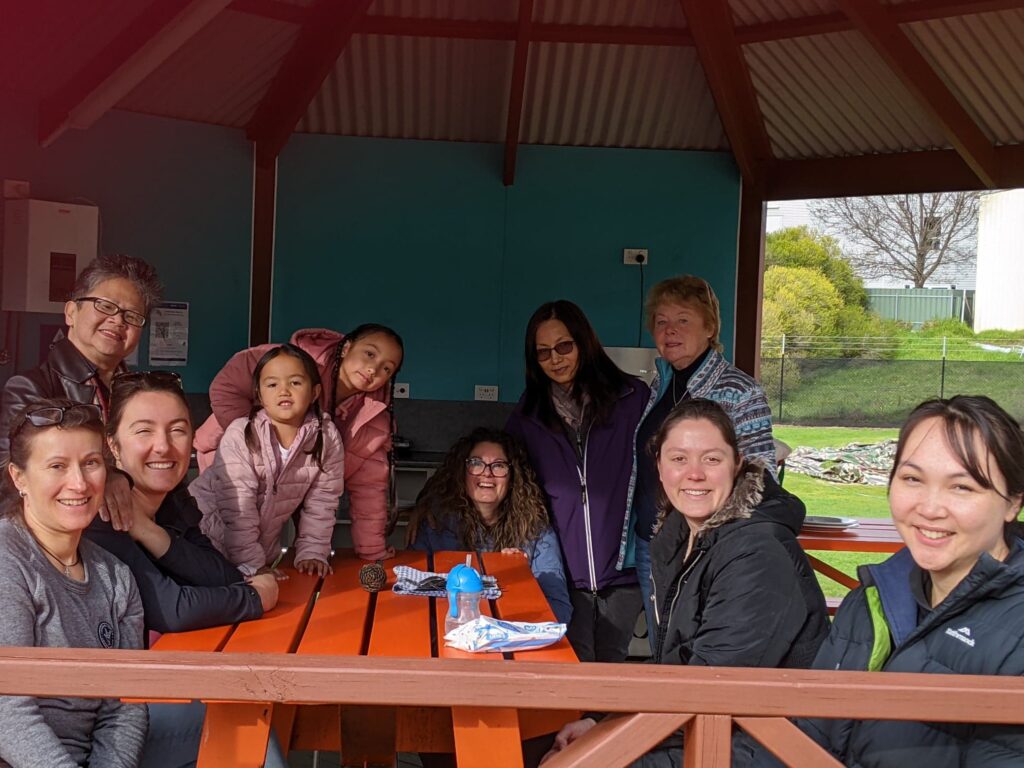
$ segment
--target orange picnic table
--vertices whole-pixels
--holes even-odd
[[[903,548],[904,544],[897,531],[892,520],[888,518],[858,518],[856,527],[841,529],[826,529],[807,527],[799,534],[798,539],[804,550],[821,551],[840,551],[878,553],[894,553]],[[813,556],[808,554],[808,559],[815,570],[851,589],[858,587],[859,583],[856,579]]]
[[[384,563],[388,576],[388,587],[373,595],[361,588],[357,572],[366,563],[349,552],[338,552],[332,560],[334,573],[323,579],[299,574],[287,565],[278,606],[259,620],[191,632],[162,635],[153,650],[348,656],[473,659],[481,663],[506,664],[512,674],[517,661],[578,663],[566,639],[547,648],[511,654],[492,653],[468,654],[443,646],[445,600],[392,593],[394,564],[445,573],[466,558],[466,553],[404,552]],[[261,765],[272,726],[284,749],[341,751],[344,765],[393,764],[396,752],[454,752],[459,765],[522,768],[521,740],[553,732],[580,715],[575,711],[529,710],[485,706],[433,707],[368,706],[344,703],[336,705],[304,705],[300,702],[271,703],[208,702],[198,764],[201,768]],[[551,610],[523,555],[484,553],[473,556],[475,566],[496,577],[503,595],[495,601],[481,601],[481,610],[502,619],[518,621],[554,621]]]

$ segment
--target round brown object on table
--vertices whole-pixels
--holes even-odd
[[[378,562],[376,563],[369,563],[361,567],[358,575],[360,583],[365,590],[372,593],[381,591],[387,585],[387,575],[383,566]]]

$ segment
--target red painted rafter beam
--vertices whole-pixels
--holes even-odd
[[[373,0],[318,0],[311,7],[294,44],[246,128],[247,137],[258,145],[263,156],[274,157],[278,155],[347,45],[358,23]]]
[[[503,181],[505,186],[511,186],[514,182],[517,154],[524,100],[527,68],[534,0],[520,0],[516,39],[508,109],[504,158]]]
[[[41,145],[48,146],[68,128],[87,129],[229,5],[229,0],[157,0],[149,6],[83,68],[55,93],[43,100],[40,106],[38,137]]]
[[[876,0],[838,0],[839,7],[853,22],[914,97],[918,104],[942,129],[947,139],[986,187],[995,187],[997,171],[994,146],[898,24]]]
[[[736,38],[728,0],[679,0],[696,44],[698,55],[725,131],[745,183],[756,185],[763,181],[763,176],[772,159],[770,144],[748,68]]]
[[[449,19],[401,17],[381,15],[367,15],[358,26],[357,33],[440,38],[515,41],[517,32],[516,23]],[[533,42],[607,44],[662,46],[692,46],[694,42],[687,29],[596,25],[534,23],[531,38]],[[842,13],[828,13],[737,27],[736,36],[741,45],[768,41],[854,30],[855,24]],[[1019,8],[1024,6],[1024,0],[918,0],[891,6],[890,14],[900,24]],[[308,14],[303,7],[278,0],[233,0],[230,9],[300,25]]]

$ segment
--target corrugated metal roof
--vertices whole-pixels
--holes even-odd
[[[526,143],[594,146],[719,149],[727,144],[694,48],[648,47],[617,45],[588,45],[559,43],[531,45],[524,112],[520,140]]]
[[[507,42],[416,38],[375,35],[355,35],[298,126],[299,131],[363,136],[496,142],[503,142],[514,44]]]
[[[1003,144],[1020,142],[1024,136],[1024,93],[1020,86],[1024,79],[1024,10],[1015,10],[907,24],[903,27],[964,107],[991,140]]]
[[[394,16],[409,18],[434,18],[487,21],[516,21],[518,14],[518,0],[376,0],[369,8],[368,15]]]
[[[534,22],[561,24],[620,26],[631,27],[651,27],[678,28],[686,25],[678,0],[632,0],[626,3],[619,0],[536,0],[533,18]]]
[[[929,149],[948,145],[942,133],[917,106],[909,93],[858,33],[850,32],[747,45],[744,50],[775,155],[780,159],[838,156]]]
[[[136,0],[107,0],[103,2],[80,2],[70,3],[65,0],[34,0],[30,3],[5,2],[0,17],[0,85],[18,92],[34,94],[50,94],[62,86],[104,48],[147,7]]]
[[[240,128],[245,126],[297,37],[299,27],[251,15],[226,11],[218,16],[130,93],[119,106],[124,109]]]
[[[837,10],[834,0],[728,0],[736,26],[758,24],[832,13]]]

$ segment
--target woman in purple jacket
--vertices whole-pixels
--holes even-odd
[[[560,540],[568,573],[573,612],[567,635],[580,661],[620,662],[626,658],[633,629],[642,604],[635,571],[616,569],[621,539],[627,530],[625,510],[632,465],[632,440],[649,394],[647,385],[621,371],[606,354],[582,309],[565,299],[542,305],[529,320],[525,341],[526,389],[505,428],[523,441],[548,500],[554,528]]]

